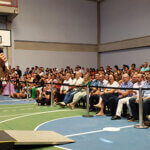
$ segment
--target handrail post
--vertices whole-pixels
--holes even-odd
[[[86,98],[87,103],[87,107],[86,111],[87,109],[87,114],[82,116],[85,117],[93,117],[93,115],[90,115],[89,112],[89,87],[88,84],[86,88],[87,100]]]
[[[142,96],[142,88],[139,88],[139,124],[134,126],[136,128],[141,129],[145,129],[149,127],[147,126],[145,126],[143,122],[143,109]]]
[[[27,90],[26,89],[27,95],[27,100],[29,100],[29,91],[28,82],[26,80],[26,84]]]
[[[10,79],[8,85],[9,83],[9,97],[11,97],[11,88]]]
[[[51,107],[53,107],[53,82],[51,82]]]

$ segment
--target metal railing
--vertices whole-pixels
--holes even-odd
[[[145,126],[143,122],[143,110],[142,95],[142,90],[150,90],[150,88],[127,88],[115,87],[111,87],[95,86],[80,86],[65,84],[63,84],[51,82],[52,83],[44,83],[47,84],[51,84],[51,106],[52,108],[54,104],[53,95],[53,86],[56,85],[70,86],[73,87],[84,88],[82,87],[86,88],[86,93],[87,97],[86,100],[87,106],[86,111],[87,111],[86,115],[83,115],[83,117],[91,117],[93,116],[89,114],[89,98],[90,92],[89,92],[91,87],[101,88],[104,89],[104,88],[107,89],[105,88],[110,89],[120,89],[135,90],[139,90],[139,124],[138,124],[133,127],[140,129],[144,129],[149,127],[147,126]],[[19,82],[24,82],[26,83],[27,91],[27,99],[29,98],[28,93],[29,95],[28,91],[29,91],[28,85],[29,83],[33,83],[34,82],[21,81]],[[10,85],[11,81],[9,80],[7,80],[7,81],[9,85],[9,95],[11,94],[11,90]]]

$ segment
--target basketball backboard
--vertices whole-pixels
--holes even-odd
[[[11,31],[9,30],[0,30],[0,46],[9,47],[11,46]]]

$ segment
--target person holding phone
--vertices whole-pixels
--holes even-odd
[[[0,77],[4,77],[7,72],[8,72],[8,69],[6,65],[5,64],[7,60],[7,59],[4,53],[3,54],[3,49],[4,48],[0,47]]]

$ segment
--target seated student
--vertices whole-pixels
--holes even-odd
[[[137,74],[139,73],[134,73],[131,77],[130,81],[134,84],[137,83],[137,77],[138,79]]]
[[[147,121],[147,120],[146,116],[150,114],[150,90],[144,90],[143,93],[143,103],[142,101],[143,105],[143,120],[146,121]],[[138,114],[139,116],[139,111],[138,113],[139,107],[138,109],[139,105],[138,107],[139,101],[139,96],[135,97],[137,98],[133,98],[129,99],[129,103],[130,105],[133,117],[133,119],[131,120],[135,121],[139,119]],[[146,71],[147,72],[146,76],[147,80],[146,83],[145,81],[142,87],[143,88],[150,88],[150,71]]]
[[[1,94],[3,90],[2,81],[0,78],[0,94]]]
[[[15,78],[14,77],[14,82],[15,90],[18,94],[19,93],[21,89],[21,82],[19,81],[21,81],[18,74],[17,74]]]
[[[64,101],[59,103],[59,105],[63,106],[63,107],[72,102],[73,97],[78,91],[79,93],[79,89],[78,88],[70,87],[69,88],[69,92],[67,92],[65,96]],[[77,85],[78,86],[82,84],[83,80],[83,78],[81,78],[81,74],[82,75],[80,72],[76,72],[76,78],[73,80],[72,85]]]
[[[126,104],[129,110],[130,117],[128,118],[129,120],[132,119],[132,113],[131,109],[129,105],[129,99],[132,97],[137,97],[138,96],[138,92],[139,91],[135,90],[131,92],[133,93],[132,96],[128,96],[119,100],[117,108],[116,115],[118,118],[118,119],[121,118],[121,114],[123,106],[123,104]],[[143,83],[142,79],[143,81],[142,74],[138,74],[137,76],[136,74],[132,76],[135,78],[134,81],[134,83],[136,78],[137,80],[137,81],[133,86],[133,88],[137,88],[142,87]]]
[[[36,93],[36,96],[39,97],[40,93],[41,95],[42,89],[44,86],[46,81],[45,80],[43,76],[41,76],[41,77],[37,83],[36,90],[35,89]]]
[[[144,62],[144,66],[142,67],[140,71],[142,72],[140,73],[144,73],[145,71],[149,71],[150,69],[148,65],[148,62]]]
[[[82,98],[86,95],[86,88],[81,88],[79,92],[74,95],[73,100],[69,105],[71,108],[72,109],[74,109],[75,104]],[[85,74],[84,77],[84,79],[81,85],[84,86],[90,85],[91,83],[89,74]]]
[[[124,89],[120,89],[122,90],[117,90],[118,95],[119,93],[118,99],[116,99],[113,107],[114,107],[116,111],[118,103],[118,102],[127,97],[130,97],[131,96],[131,92],[130,91],[132,90]],[[123,81],[120,86],[122,88],[133,88],[133,84],[130,80],[130,78],[128,74],[123,74],[122,77],[122,81]],[[121,116],[116,115],[112,117],[111,120],[121,119]],[[126,110],[124,110],[124,116],[126,115],[125,112],[126,114]]]
[[[22,83],[22,88],[21,92],[17,93],[11,93],[10,97],[14,98],[23,99],[27,97],[27,95],[25,83]]]
[[[132,64],[130,69],[129,70],[129,74],[131,75],[133,73],[137,72],[136,65],[137,64]]]
[[[113,89],[108,89],[110,88],[106,89],[105,88],[104,92],[101,93],[100,100],[98,104],[94,106],[97,107],[101,108],[100,112],[95,115],[99,116],[104,115],[103,109],[104,111],[104,104],[106,107],[107,105],[110,110],[111,114],[111,116],[115,115],[114,112],[113,108],[114,109],[112,106],[114,105],[111,103],[115,102],[111,100],[117,98],[117,96],[118,94],[114,92],[117,90]],[[109,77],[108,82],[106,86],[109,87],[117,87],[119,86],[118,81],[117,83],[114,79],[114,76],[113,75],[109,75]]]
[[[58,102],[58,94],[60,91],[61,85],[58,85],[63,83],[63,79],[58,77],[57,79],[57,83],[56,87],[53,91],[53,98],[56,103]]]
[[[41,106],[48,105],[48,107],[51,103],[51,97],[50,99],[51,95],[50,89],[46,88],[48,87],[44,87],[43,86],[42,91],[40,94],[38,99],[36,100],[38,105],[43,105]]]
[[[11,83],[7,82],[7,84],[4,89],[2,95],[7,96],[12,93],[13,93],[17,92],[15,91],[14,82],[9,82]],[[10,79],[8,75],[6,79],[7,80],[9,80]]]
[[[89,100],[90,104],[90,111],[94,111],[95,110],[94,105],[95,103],[96,105],[99,101],[99,97],[101,93],[103,90],[104,89],[97,88],[93,88],[92,92],[91,90],[91,95]],[[94,84],[94,82],[98,85],[95,86],[102,86],[103,87],[107,85],[108,81],[104,79],[104,74],[99,74],[101,75],[97,74],[95,76],[96,80],[92,82],[91,85],[92,87],[93,85],[92,84]]]
[[[63,101],[66,94],[68,92],[69,88],[68,86],[61,86],[59,93],[58,91],[57,94],[58,102],[62,102]],[[72,80],[70,76],[70,73],[67,73],[64,79],[65,79],[63,82],[63,84],[67,84],[71,85],[72,84]]]

